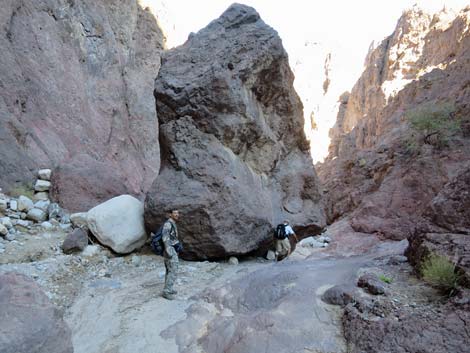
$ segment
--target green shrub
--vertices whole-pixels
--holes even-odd
[[[420,105],[414,109],[408,111],[405,115],[411,126],[419,135],[415,137],[422,139],[425,144],[435,145],[439,147],[446,145],[451,137],[461,130],[461,126],[460,122],[454,115],[455,107],[452,103],[437,104],[429,102]]]
[[[454,263],[453,263],[445,257],[434,254],[432,254],[422,263],[421,271],[424,281],[435,287],[441,291],[446,294],[452,295],[457,287],[459,279],[459,275],[456,273],[456,269]]]
[[[378,278],[383,282],[389,284],[393,282],[394,281],[390,278],[384,275],[379,275]]]

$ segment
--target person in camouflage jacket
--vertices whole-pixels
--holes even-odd
[[[178,253],[182,248],[178,236],[178,232],[176,222],[179,218],[179,210],[171,210],[169,217],[163,226],[162,235],[162,239],[164,246],[164,262],[166,270],[164,290],[162,296],[167,299],[172,300],[178,292],[173,288],[177,278],[178,266],[179,264]]]

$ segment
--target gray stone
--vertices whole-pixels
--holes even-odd
[[[8,233],[8,229],[2,224],[0,224],[0,235],[6,236]]]
[[[0,199],[0,212],[6,211],[8,207],[8,204],[6,199]]]
[[[51,169],[42,169],[38,171],[38,178],[42,180],[50,181],[51,177],[51,173],[52,173]]]
[[[72,224],[76,227],[87,228],[87,214],[86,212],[82,212],[80,213],[74,213],[70,215],[70,220]]]
[[[42,222],[46,220],[47,218],[47,213],[40,209],[34,208],[30,210],[29,210],[27,214],[27,218],[36,222]]]
[[[232,257],[229,258],[228,263],[232,265],[238,265],[239,263],[238,259],[237,258],[232,256]]]
[[[51,229],[55,227],[49,222],[46,221],[41,223],[41,227],[45,229]]]
[[[385,294],[386,290],[384,284],[376,275],[368,273],[363,275],[359,278],[357,285],[362,288],[364,288],[370,293],[376,295],[380,295]]]
[[[69,254],[74,252],[83,251],[87,247],[88,243],[88,237],[87,232],[80,228],[77,228],[71,233],[66,237],[62,245],[62,249],[64,253]]]
[[[32,224],[32,222],[27,220],[18,220],[17,223],[18,226],[23,226],[21,227],[29,228]]]
[[[131,260],[132,265],[136,266],[136,267],[140,266],[140,265],[142,261],[141,257],[136,255],[132,255]]]
[[[51,182],[46,180],[37,180],[34,187],[34,190],[38,192],[42,192],[47,191],[49,190],[51,186]]]
[[[85,257],[92,257],[100,253],[100,247],[97,245],[87,245],[83,251],[82,251],[81,255]]]
[[[42,200],[49,200],[49,193],[47,192],[36,192],[33,197],[33,199],[37,201]]]
[[[25,220],[27,218],[27,214],[25,212],[21,212],[20,214],[20,218],[23,220]]]
[[[23,275],[12,272],[0,275],[0,320],[2,324],[0,328],[0,353],[17,353],[21,352],[36,353],[72,353],[73,349],[70,329],[62,318],[62,314],[51,302],[35,281]]]
[[[2,224],[7,228],[9,229],[13,227],[13,224],[10,218],[8,217],[4,217],[0,218],[0,224]]]
[[[21,195],[18,199],[18,211],[29,211],[32,207],[33,209],[34,204],[32,200],[25,196]]]
[[[16,239],[16,235],[12,233],[9,233],[5,235],[5,239],[9,241],[14,241]]]
[[[15,200],[10,200],[10,209],[13,211],[17,211],[18,209],[18,202]]]
[[[266,257],[267,260],[271,260],[271,261],[276,259],[276,256],[274,251],[270,250],[268,250]]]
[[[328,304],[344,306],[354,301],[355,295],[355,291],[354,287],[346,285],[337,285],[332,287],[325,291],[325,292],[322,296],[322,300]]]
[[[48,208],[50,204],[50,201],[48,200],[41,200],[39,201],[38,201],[34,204],[34,208],[40,209],[45,212],[47,212]]]

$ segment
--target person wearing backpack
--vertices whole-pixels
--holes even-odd
[[[181,242],[179,242],[176,222],[179,218],[179,211],[173,208],[169,213],[169,217],[162,226],[162,239],[164,251],[163,252],[165,268],[166,268],[165,283],[162,295],[165,298],[169,300],[173,300],[178,292],[173,288],[176,281],[179,263],[178,253],[182,250]]]
[[[295,238],[297,242],[298,241],[297,237],[294,231],[290,225],[288,220],[285,220],[283,223],[278,225],[275,232],[275,245],[276,249],[275,253],[276,257],[276,261],[278,261],[280,255],[285,255],[285,258],[289,256],[291,252],[291,246],[289,238],[292,234]]]

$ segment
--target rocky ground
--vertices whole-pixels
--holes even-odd
[[[39,284],[51,301],[60,308],[70,328],[75,352],[238,352],[261,351],[271,348],[279,352],[416,352],[409,344],[418,346],[427,340],[416,333],[420,320],[426,319],[424,333],[438,337],[434,348],[421,346],[423,352],[439,352],[468,338],[465,315],[461,315],[460,324],[448,316],[448,301],[413,275],[413,271],[403,254],[406,242],[381,242],[372,236],[349,232],[335,225],[321,239],[302,241],[288,259],[278,263],[261,258],[247,258],[234,265],[227,261],[181,262],[177,288],[179,292],[177,300],[168,301],[160,297],[164,279],[164,265],[161,257],[154,255],[145,247],[139,252],[121,257],[99,245],[88,245],[83,252],[73,255],[63,255],[60,245],[67,234],[61,230],[32,234],[19,235],[16,240],[7,243],[1,259],[0,274],[12,271],[25,274]],[[342,310],[340,306],[327,304],[320,299],[326,290],[339,283],[350,287],[353,300]],[[385,295],[373,295],[355,285],[362,274],[376,274],[391,283],[381,282]],[[384,334],[388,341],[381,344]],[[453,328],[445,327],[450,322]]]

